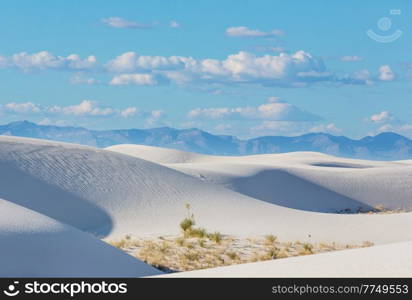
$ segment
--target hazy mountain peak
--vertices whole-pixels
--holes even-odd
[[[356,140],[341,136],[335,136],[324,132],[306,134],[299,136],[288,137],[284,136],[263,136],[245,140],[241,140],[234,136],[222,135],[214,135],[197,128],[183,129],[177,129],[169,127],[161,127],[149,129],[93,130],[80,127],[68,127],[39,125],[25,120],[12,122],[8,124],[0,126],[0,134],[54,140],[103,147],[119,144],[138,144],[170,148],[206,154],[225,155],[241,155],[271,153],[279,153],[299,151],[312,151],[346,157],[385,160],[412,159],[412,141],[404,136],[391,132],[386,132]]]

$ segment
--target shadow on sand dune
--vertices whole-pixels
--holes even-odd
[[[360,209],[367,211],[372,210],[373,207],[330,190],[324,187],[289,173],[284,170],[271,169],[262,171],[251,176],[233,179],[227,187],[240,193],[271,203],[291,208],[319,212],[335,213],[339,211],[343,211],[349,209],[352,211],[356,211]]]
[[[0,170],[7,170],[7,176],[3,175],[0,181],[0,197],[11,202],[15,203],[77,228],[81,230],[93,233],[102,236],[108,235],[112,228],[112,222],[111,218],[105,211],[91,203],[71,193],[56,186],[54,186],[20,170],[8,162],[0,162]]]
[[[319,167],[339,168],[360,169],[372,168],[372,166],[357,164],[335,163],[314,163],[309,165]]]

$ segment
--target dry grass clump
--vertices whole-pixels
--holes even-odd
[[[407,211],[401,208],[397,208],[393,209],[385,207],[385,206],[381,204],[373,207],[374,208],[367,209],[360,207],[357,209],[353,209],[347,208],[336,212],[336,213],[343,214],[387,214],[402,213],[407,212]]]
[[[375,244],[369,241],[364,241],[361,246],[362,247],[370,247],[374,245]]]
[[[366,241],[359,245],[341,245],[337,243],[310,243],[306,241],[282,242],[274,235],[258,236],[246,238],[224,235],[218,232],[210,233],[204,228],[197,228],[194,216],[190,210],[190,205],[186,204],[187,215],[179,224],[182,231],[182,235],[172,236],[150,237],[134,239],[129,235],[119,240],[109,242],[110,244],[127,252],[155,267],[167,272],[180,271],[186,271],[209,268],[244,263],[278,259],[302,255],[307,255],[345,249],[374,246],[372,242]]]
[[[195,224],[195,223],[194,219],[190,218],[185,218],[180,224],[181,229],[185,232],[188,232],[192,230],[192,228]]]
[[[218,232],[213,232],[215,233],[207,234],[208,239],[209,239],[214,242],[218,244],[220,244],[222,240],[222,235]]]
[[[133,243],[129,243],[130,248],[124,248],[122,244],[122,249],[142,260],[164,271],[187,271],[215,267],[276,259],[327,252],[352,248],[369,247],[373,245],[373,243],[366,241],[358,245],[357,244],[319,243],[311,243],[299,241],[291,242],[282,242],[277,239],[269,238],[267,236],[248,238],[223,235],[219,234],[220,238],[217,243],[215,239],[178,236],[170,236],[159,238],[143,238]]]
[[[272,245],[276,242],[277,238],[277,237],[272,234],[268,235],[265,236],[266,242],[268,245]]]
[[[117,248],[122,249],[126,249],[132,247],[138,247],[140,242],[140,241],[133,239],[132,239],[131,235],[127,235],[123,238],[118,240],[108,241],[109,244]]]

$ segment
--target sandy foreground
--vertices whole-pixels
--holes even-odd
[[[152,276],[162,274],[159,270],[104,242],[123,239],[127,236],[142,238],[180,235],[179,223],[188,215],[185,206],[189,203],[197,225],[210,231],[243,238],[275,235],[281,242],[359,244],[367,241],[374,243],[372,247],[352,249],[188,272],[174,273],[166,276],[220,277],[231,276],[249,277],[330,276],[411,276],[412,206],[412,165],[410,161],[380,162],[337,158],[323,154],[307,152],[236,157],[215,157],[153,147],[134,145],[122,145],[101,149],[77,145],[14,137],[0,137],[0,241],[2,245],[0,260],[0,276]],[[371,211],[396,213],[366,213]]]

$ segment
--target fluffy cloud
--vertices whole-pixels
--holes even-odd
[[[150,86],[157,85],[159,82],[153,74],[141,74],[135,73],[137,74],[124,74],[118,75],[113,77],[109,84],[112,85],[131,85],[129,84],[144,86]]]
[[[192,58],[183,57],[177,56],[166,57],[160,56],[141,56],[134,52],[127,52],[118,56],[114,59],[110,61],[106,64],[106,67],[109,71],[122,73],[123,72],[131,72],[145,70],[182,70],[187,69],[190,64],[196,64],[196,61]]]
[[[151,112],[151,117],[155,118],[159,118],[163,117],[165,113],[163,112],[165,111],[159,110],[155,110]]]
[[[382,112],[375,114],[368,118],[367,120],[376,123],[381,123],[390,121],[395,119],[393,115],[388,111],[382,111]]]
[[[23,102],[19,103],[15,102],[11,102],[0,106],[0,112],[16,115],[30,115],[28,114],[37,115],[43,115],[45,116],[44,120],[52,120],[48,117],[57,116],[91,117],[119,117],[126,118],[135,116],[146,117],[159,118],[164,115],[159,113],[159,111],[146,112],[142,112],[136,107],[128,107],[124,109],[116,109],[111,107],[101,106],[97,101],[83,100],[79,104],[64,106],[58,105],[48,106],[44,106],[30,102]]]
[[[341,61],[346,62],[352,62],[359,61],[363,60],[363,58],[358,56],[342,56],[340,59]]]
[[[125,118],[131,117],[136,115],[138,113],[138,109],[135,107],[129,107],[125,109],[120,111],[120,115]]]
[[[375,128],[371,134],[374,134],[384,132],[395,132],[412,138],[412,124],[404,121],[396,117],[395,115],[388,111],[383,111],[373,115],[364,120],[374,123],[380,127]]]
[[[147,115],[146,121],[145,119],[146,126],[153,126],[160,123],[162,124],[161,120],[164,118],[165,114],[166,113],[162,110],[154,110],[149,113],[145,114]]]
[[[373,85],[374,83],[373,79],[369,71],[364,69],[363,70],[359,70],[354,72],[350,75],[340,79],[337,81],[340,83],[352,85]]]
[[[378,132],[395,132],[399,134],[404,135],[410,138],[412,138],[412,124],[408,123],[402,123],[398,124],[385,124],[379,127],[377,131]]]
[[[86,70],[94,68],[97,64],[96,56],[89,56],[83,60],[78,54],[72,54],[66,57],[60,56],[56,56],[47,51],[42,51],[36,53],[30,54],[26,52],[21,52],[13,55],[9,58],[1,57],[0,60],[0,67],[15,67],[25,71],[36,70],[56,69],[67,70]]]
[[[246,107],[229,108],[225,107],[221,108],[199,108],[189,111],[187,115],[189,118],[196,119],[200,118],[207,119],[239,119],[262,120],[287,121],[303,122],[312,121],[318,121],[322,119],[318,116],[310,113],[284,101],[282,101],[274,97],[270,97],[267,103],[254,107],[250,106]]]
[[[61,114],[79,116],[89,115],[90,116],[106,116],[114,114],[115,110],[107,107],[103,108],[99,106],[98,102],[87,100],[83,100],[82,102],[76,105],[66,106],[54,106],[47,108],[48,112],[56,114]]]
[[[36,113],[41,111],[41,107],[38,105],[31,102],[18,103],[14,102],[10,102],[2,106],[1,109],[3,112],[22,113],[20,114],[32,113]]]
[[[90,56],[83,58],[76,54],[72,54],[68,56],[57,56],[45,51],[31,54],[23,52],[7,57],[0,56],[0,67],[15,67],[24,71],[39,70],[68,70],[76,73],[71,79],[71,83],[96,84],[98,80],[88,75],[84,76],[87,72],[104,73],[113,75],[109,85],[157,85],[171,82],[181,85],[195,83],[199,85],[204,84],[236,85],[249,84],[267,86],[296,87],[304,87],[317,82],[349,84],[373,84],[379,81],[391,81],[395,79],[395,74],[388,65],[380,66],[378,74],[372,74],[367,70],[361,70],[345,77],[339,77],[327,69],[322,59],[318,58],[307,52],[301,50],[294,53],[288,53],[282,52],[275,55],[258,55],[244,51],[232,54],[221,60],[212,58],[196,59],[192,57],[176,56],[150,56],[140,55],[134,52],[126,52],[103,64],[98,63],[95,56]]]
[[[386,65],[382,65],[379,69],[379,79],[383,81],[392,81],[395,79],[395,75],[393,71],[391,70],[390,66]]]
[[[307,78],[315,78],[317,73],[321,78],[325,71],[325,68],[322,61],[303,51],[299,51],[291,55],[284,53],[274,56],[270,55],[258,56],[245,52],[240,52],[237,54],[231,55],[225,60],[221,62],[213,60],[204,60],[201,64],[201,69],[205,74],[223,75],[228,77],[231,81],[244,82],[262,81],[269,85],[275,81],[281,82],[284,81],[295,82],[312,80]]]
[[[314,126],[308,130],[310,131],[308,132],[321,132],[333,134],[341,134],[343,131],[339,128],[333,123],[328,123],[330,124],[321,124]]]
[[[365,69],[359,70],[355,72],[349,76],[344,78],[338,79],[338,81],[347,84],[355,84],[368,85],[372,85],[379,81],[385,81],[389,82],[395,80],[395,74],[392,70],[389,65],[383,65],[379,67],[377,74],[371,74],[371,72]]]
[[[102,22],[106,24],[107,26],[117,28],[139,29],[144,29],[152,27],[151,25],[144,24],[140,24],[136,22],[132,21],[129,21],[123,18],[119,17],[110,17],[102,20]]]
[[[230,36],[231,37],[267,37],[283,35],[283,32],[280,30],[273,30],[269,32],[260,31],[260,30],[251,29],[245,26],[240,26],[236,27],[231,27],[226,30],[226,35]]]
[[[170,56],[172,57],[152,56],[140,56],[133,52],[127,52],[106,63],[106,67],[110,72],[129,73],[122,77],[117,77],[111,84],[139,84],[141,80],[140,76],[134,80],[132,73],[148,72],[159,75],[172,81],[178,83],[197,82],[212,83],[216,82],[221,83],[248,83],[266,85],[274,85],[301,86],[313,82],[331,80],[332,75],[327,72],[322,60],[314,57],[310,54],[303,51],[298,51],[293,54],[280,53],[279,55],[271,55],[257,56],[247,52],[242,51],[236,54],[230,55],[225,60],[207,59],[195,59],[190,57]],[[155,82],[146,76],[145,80],[146,84],[155,84]]]

